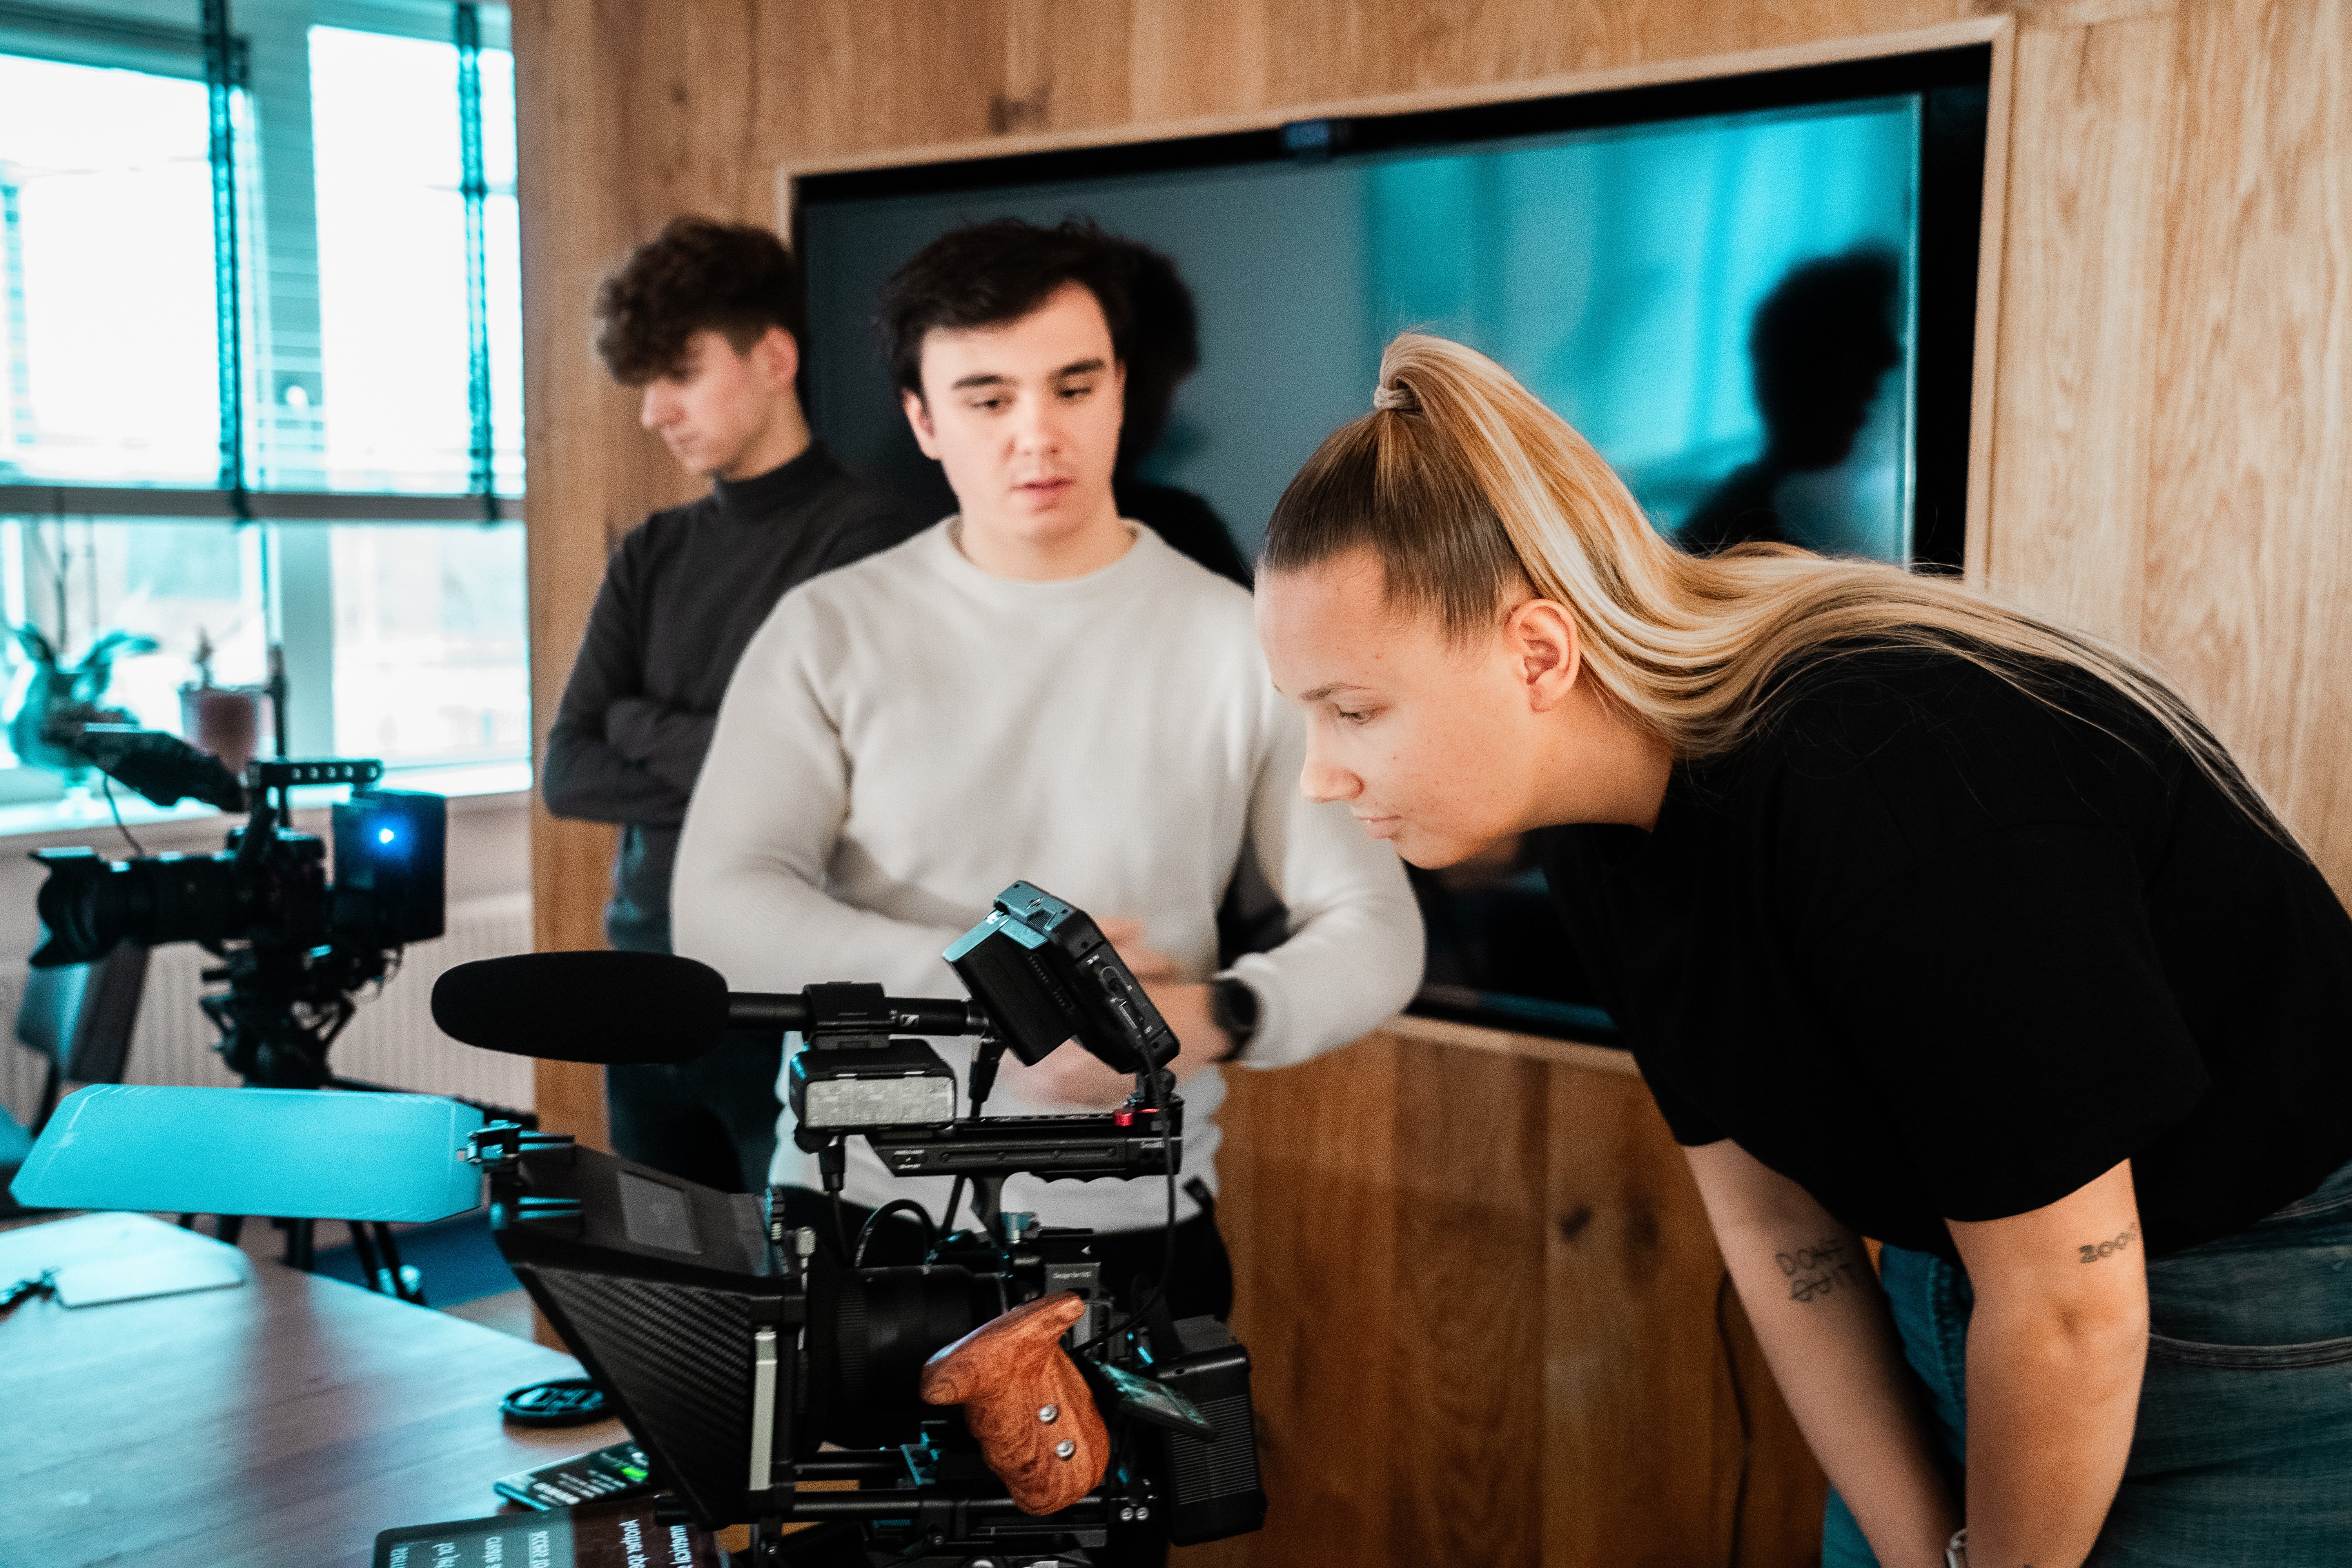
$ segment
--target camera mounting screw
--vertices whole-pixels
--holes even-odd
[[[457,1152],[460,1159],[497,1174],[510,1172],[524,1155],[535,1153],[561,1153],[568,1159],[575,1145],[572,1135],[528,1131],[514,1122],[500,1121],[489,1122],[469,1133],[467,1147]]]

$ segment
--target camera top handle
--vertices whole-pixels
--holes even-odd
[[[877,985],[831,982],[790,994],[731,993],[728,998],[728,1023],[735,1028],[791,1030],[849,1048],[866,1039],[885,1040],[896,1032],[934,1037],[984,1036],[992,1027],[985,1009],[967,999],[887,997]]]

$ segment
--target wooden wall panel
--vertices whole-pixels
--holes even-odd
[[[1132,22],[1129,5],[1119,0],[1008,0],[1002,91],[992,103],[989,131],[999,133],[1116,123],[1129,117],[1131,104]]]
[[[785,17],[756,0],[721,0],[710,5],[646,7],[635,14],[629,51],[634,65],[625,79],[633,177],[622,186],[631,208],[631,243],[652,235],[669,216],[685,212],[735,213],[767,185],[766,173],[756,167],[751,127],[760,120],[759,39],[763,27]]]
[[[2164,231],[2146,219],[2165,199],[2168,128],[2178,115],[2176,26],[2168,16],[2090,27],[2026,30],[2018,40],[2012,93],[2033,107],[2031,131],[2019,124],[2010,145],[2006,252],[1997,350],[2004,379],[1994,408],[1991,538],[1984,542],[1992,586],[2011,601],[2131,644],[2138,640],[2150,433],[2161,301],[2147,281],[2162,263]]]
[[[1748,1568],[1802,1563],[1817,1557],[1825,1484],[1778,1392],[1717,1251],[1686,1164],[1637,1077],[1558,1064],[1549,1068],[1545,1301],[1544,1561],[1549,1563],[1717,1564]],[[1640,1499],[1640,1521],[1631,1539],[1612,1499]],[[1673,1347],[1671,1354],[1627,1355],[1626,1346]]]
[[[1003,75],[1008,27],[1004,5],[877,5],[869,0],[801,0],[762,28],[758,39],[762,78],[772,83],[765,119],[752,128],[757,168],[764,176],[785,161],[784,149],[803,150],[803,156],[820,156],[882,144],[909,145],[989,135],[992,108],[1007,96]],[[730,215],[745,221],[773,222],[772,198],[765,196]]]
[[[1140,122],[1165,121],[1257,110],[1270,101],[1270,73],[1273,59],[1293,53],[1286,37],[1280,48],[1273,42],[1274,24],[1261,0],[1135,0],[1129,69],[1133,117]]]
[[[1389,1428],[1386,1559],[1394,1563],[1483,1563],[1497,1568],[1533,1568],[1541,1559],[1542,1498],[1550,1477],[1544,1440],[1546,1168],[1549,1127],[1547,1068],[1538,1060],[1402,1039],[1397,1048],[1394,1146],[1409,1154],[1395,1166],[1394,1205],[1387,1218],[1397,1248],[1388,1339],[1380,1357],[1381,1419]],[[1252,1561],[1268,1565],[1283,1561],[1260,1550]]]
[[[1240,1266],[1234,1330],[1252,1351],[1270,1517],[1261,1534],[1177,1553],[1181,1568],[1359,1568],[1376,1563],[1773,1568],[1817,1554],[1822,1486],[1734,1299],[1717,1320],[1721,1265],[1684,1160],[1625,1058],[1572,1047],[1500,1049],[1465,1038],[1482,1032],[1415,1025],[1297,1068],[1231,1075],[1219,1219]],[[1736,1532],[1733,1513],[1744,1462],[1749,1483]]]
[[[1400,1247],[1395,1222],[1400,1088],[1397,1042],[1377,1037],[1300,1068],[1268,1074],[1235,1073],[1222,1121],[1229,1153],[1222,1157],[1219,1223],[1236,1258],[1252,1260],[1238,1272],[1234,1330],[1252,1352],[1264,1479],[1272,1503],[1265,1530],[1254,1538],[1199,1548],[1182,1556],[1187,1568],[1237,1568],[1256,1563],[1341,1564],[1380,1563],[1386,1553],[1391,1427],[1383,1419],[1398,1270],[1414,1266]]]
[[[2147,513],[2146,640],[2210,713],[2310,843],[2341,894],[2352,897],[2352,11],[2335,0],[2294,0],[2280,5],[2203,4],[2184,8],[2177,50],[2185,89],[2173,148],[2164,267],[2148,283],[2164,303]]]
[[[585,306],[625,225],[627,181],[613,177],[627,162],[626,121],[612,112],[616,84],[627,68],[613,51],[636,8],[625,4],[524,0],[514,6],[525,363],[526,447],[531,479],[526,510],[535,756],[543,755],[545,740],[602,575],[607,539],[627,511],[635,483],[631,400],[604,375],[593,353]],[[602,894],[614,841],[613,829],[557,820],[537,806],[531,815],[535,942],[541,950],[600,946]],[[604,1145],[600,1071],[542,1062],[536,1072],[535,1100],[543,1125]]]

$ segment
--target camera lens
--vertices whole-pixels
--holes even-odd
[[[84,850],[40,853],[50,877],[37,894],[37,908],[49,938],[32,961],[38,967],[96,962],[124,942],[151,946],[183,940],[222,940],[240,933],[241,921],[232,855],[194,856],[163,855],[114,863]]]
[[[1008,1305],[997,1277],[975,1275],[959,1266],[853,1269],[819,1268],[809,1299],[811,1388],[807,1421],[803,1429],[808,1449],[822,1438],[851,1448],[913,1442],[921,1421],[940,1414],[919,1399],[920,1369],[933,1353],[1003,1311]]]

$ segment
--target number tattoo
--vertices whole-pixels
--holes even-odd
[[[1823,1238],[1810,1247],[1799,1247],[1792,1252],[1775,1253],[1776,1263],[1790,1284],[1790,1300],[1807,1304],[1841,1288],[1853,1289],[1854,1279],[1852,1267],[1844,1258],[1844,1243],[1834,1237]]]
[[[2127,1249],[2137,1237],[2140,1228],[2136,1221],[2116,1237],[2092,1245],[2078,1246],[2079,1261],[2084,1264],[2094,1263]]]

